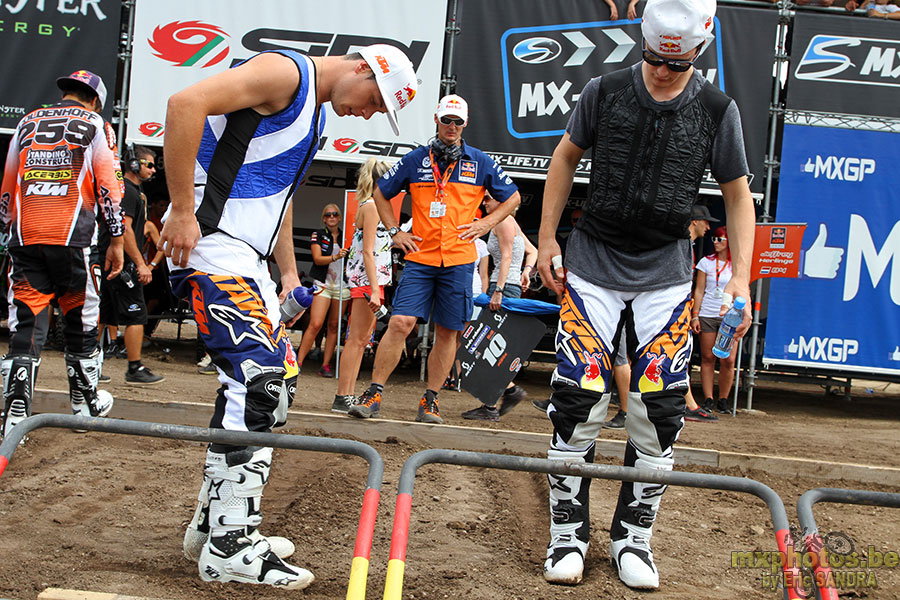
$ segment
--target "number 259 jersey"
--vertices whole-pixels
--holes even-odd
[[[19,122],[9,147],[0,196],[0,219],[10,226],[10,246],[53,245],[83,248],[91,245],[95,232],[97,210],[101,211],[113,237],[124,232],[120,203],[125,188],[116,152],[115,134],[101,116],[68,99],[56,105],[32,111]]]

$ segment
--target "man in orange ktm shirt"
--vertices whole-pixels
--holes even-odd
[[[118,276],[123,264],[123,220],[120,208],[124,182],[116,153],[115,134],[99,114],[106,99],[106,89],[100,77],[83,69],[56,81],[63,94],[61,103],[29,112],[19,123],[9,147],[0,196],[0,219],[10,234],[10,273],[9,352],[0,362],[3,379],[4,406],[1,426],[3,435],[31,413],[31,400],[43,345],[46,340],[51,300],[56,297],[65,321],[65,356],[73,414],[88,416],[106,416],[114,405],[111,394],[96,391],[103,357],[97,343],[98,293],[99,282],[92,277],[90,254],[96,239],[96,216],[98,211],[105,219],[112,238],[104,263],[110,278]]]
[[[422,146],[407,154],[380,179],[374,197],[382,222],[392,236],[394,244],[406,251],[406,265],[394,297],[393,312],[387,329],[377,349],[371,385],[349,409],[348,414],[360,418],[376,417],[380,410],[384,385],[398,362],[406,339],[419,319],[435,322],[435,341],[428,360],[427,388],[419,403],[416,421],[441,424],[437,394],[449,372],[455,354],[457,334],[470,318],[473,306],[471,291],[474,264],[478,258],[473,241],[484,235],[518,206],[520,197],[515,184],[488,155],[462,142],[462,132],[468,122],[467,103],[458,95],[448,95],[441,99],[435,114],[438,135],[429,146]],[[412,233],[399,231],[389,200],[407,187],[412,199]],[[487,217],[476,221],[475,214],[483,198],[486,188],[502,205]]]

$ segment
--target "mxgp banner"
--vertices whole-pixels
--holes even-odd
[[[371,155],[397,159],[434,135],[433,112],[438,100],[447,0],[423,2],[416,0],[387,0],[380,2],[360,2],[353,0],[330,0],[327,5],[315,0],[259,0],[252,2],[237,0],[137,0],[127,139],[135,142],[158,145],[163,143],[166,103],[170,95],[194,83],[222,71],[260,51],[281,48],[297,50],[312,56],[343,55],[375,43],[393,44],[405,51],[415,66],[420,83],[415,100],[398,113],[400,137],[394,135],[385,115],[377,114],[365,121],[360,117],[337,117],[329,102],[325,104],[326,125],[317,158],[359,163]]]
[[[596,0],[567,0],[563,3],[543,0],[460,0],[459,24],[461,28],[452,63],[458,81],[457,92],[469,102],[470,123],[464,134],[467,142],[488,152],[510,175],[543,179],[551,157],[583,88],[591,78],[631,65],[641,60],[642,38],[639,20],[602,21],[600,16],[609,13],[606,6]],[[713,39],[695,64],[705,77],[736,100],[741,111],[746,148],[753,178],[750,188],[755,192],[762,191],[763,160],[765,155],[777,12],[772,10],[718,6]],[[589,152],[577,168],[576,177],[583,179],[590,173]],[[708,175],[703,188],[716,187]]]
[[[793,109],[840,113],[844,114],[900,117],[900,104],[897,100],[900,89],[900,39],[895,22],[876,19],[845,17],[828,14],[811,14],[798,12],[794,19],[789,83],[787,89],[787,106]]]
[[[762,278],[780,277],[785,278],[797,278],[799,271],[802,238],[807,225],[802,224],[768,223],[756,225],[751,270],[751,281]]]
[[[808,222],[801,253],[800,279],[772,279],[769,296],[764,363],[810,366],[834,370],[900,374],[900,168],[900,134],[884,132],[785,125],[777,211],[779,221]]]
[[[0,46],[3,50],[0,65],[0,133],[12,133],[19,120],[32,109],[59,101],[60,92],[55,83],[57,78],[82,69],[94,72],[104,80],[108,93],[107,101],[102,113],[107,120],[111,117],[115,98],[117,58],[121,8],[121,0],[6,0],[0,4]]]

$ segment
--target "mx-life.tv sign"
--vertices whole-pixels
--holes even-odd
[[[563,135],[569,117],[583,88],[592,78],[633,64],[641,59],[642,39],[639,19],[632,20],[574,23],[545,26],[513,28],[505,31],[501,38],[501,45],[506,124],[509,135],[520,139]],[[725,92],[721,41],[717,38],[705,46],[695,65],[705,77]],[[719,31],[719,21],[716,17],[714,31]]]

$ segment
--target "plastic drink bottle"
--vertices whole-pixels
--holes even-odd
[[[730,356],[734,340],[734,334],[737,328],[743,322],[743,310],[746,304],[746,299],[738,296],[734,301],[733,305],[723,317],[712,351],[715,356],[721,359],[727,358]]]
[[[308,288],[303,286],[298,286],[288,293],[284,301],[280,306],[281,320],[286,322],[303,313],[312,303],[314,297],[318,291],[318,287],[314,285]]]
[[[382,303],[377,311],[375,311],[375,319],[383,323],[386,323],[390,320],[391,312],[389,308]],[[371,299],[370,295],[364,293],[364,296],[367,301]]]

